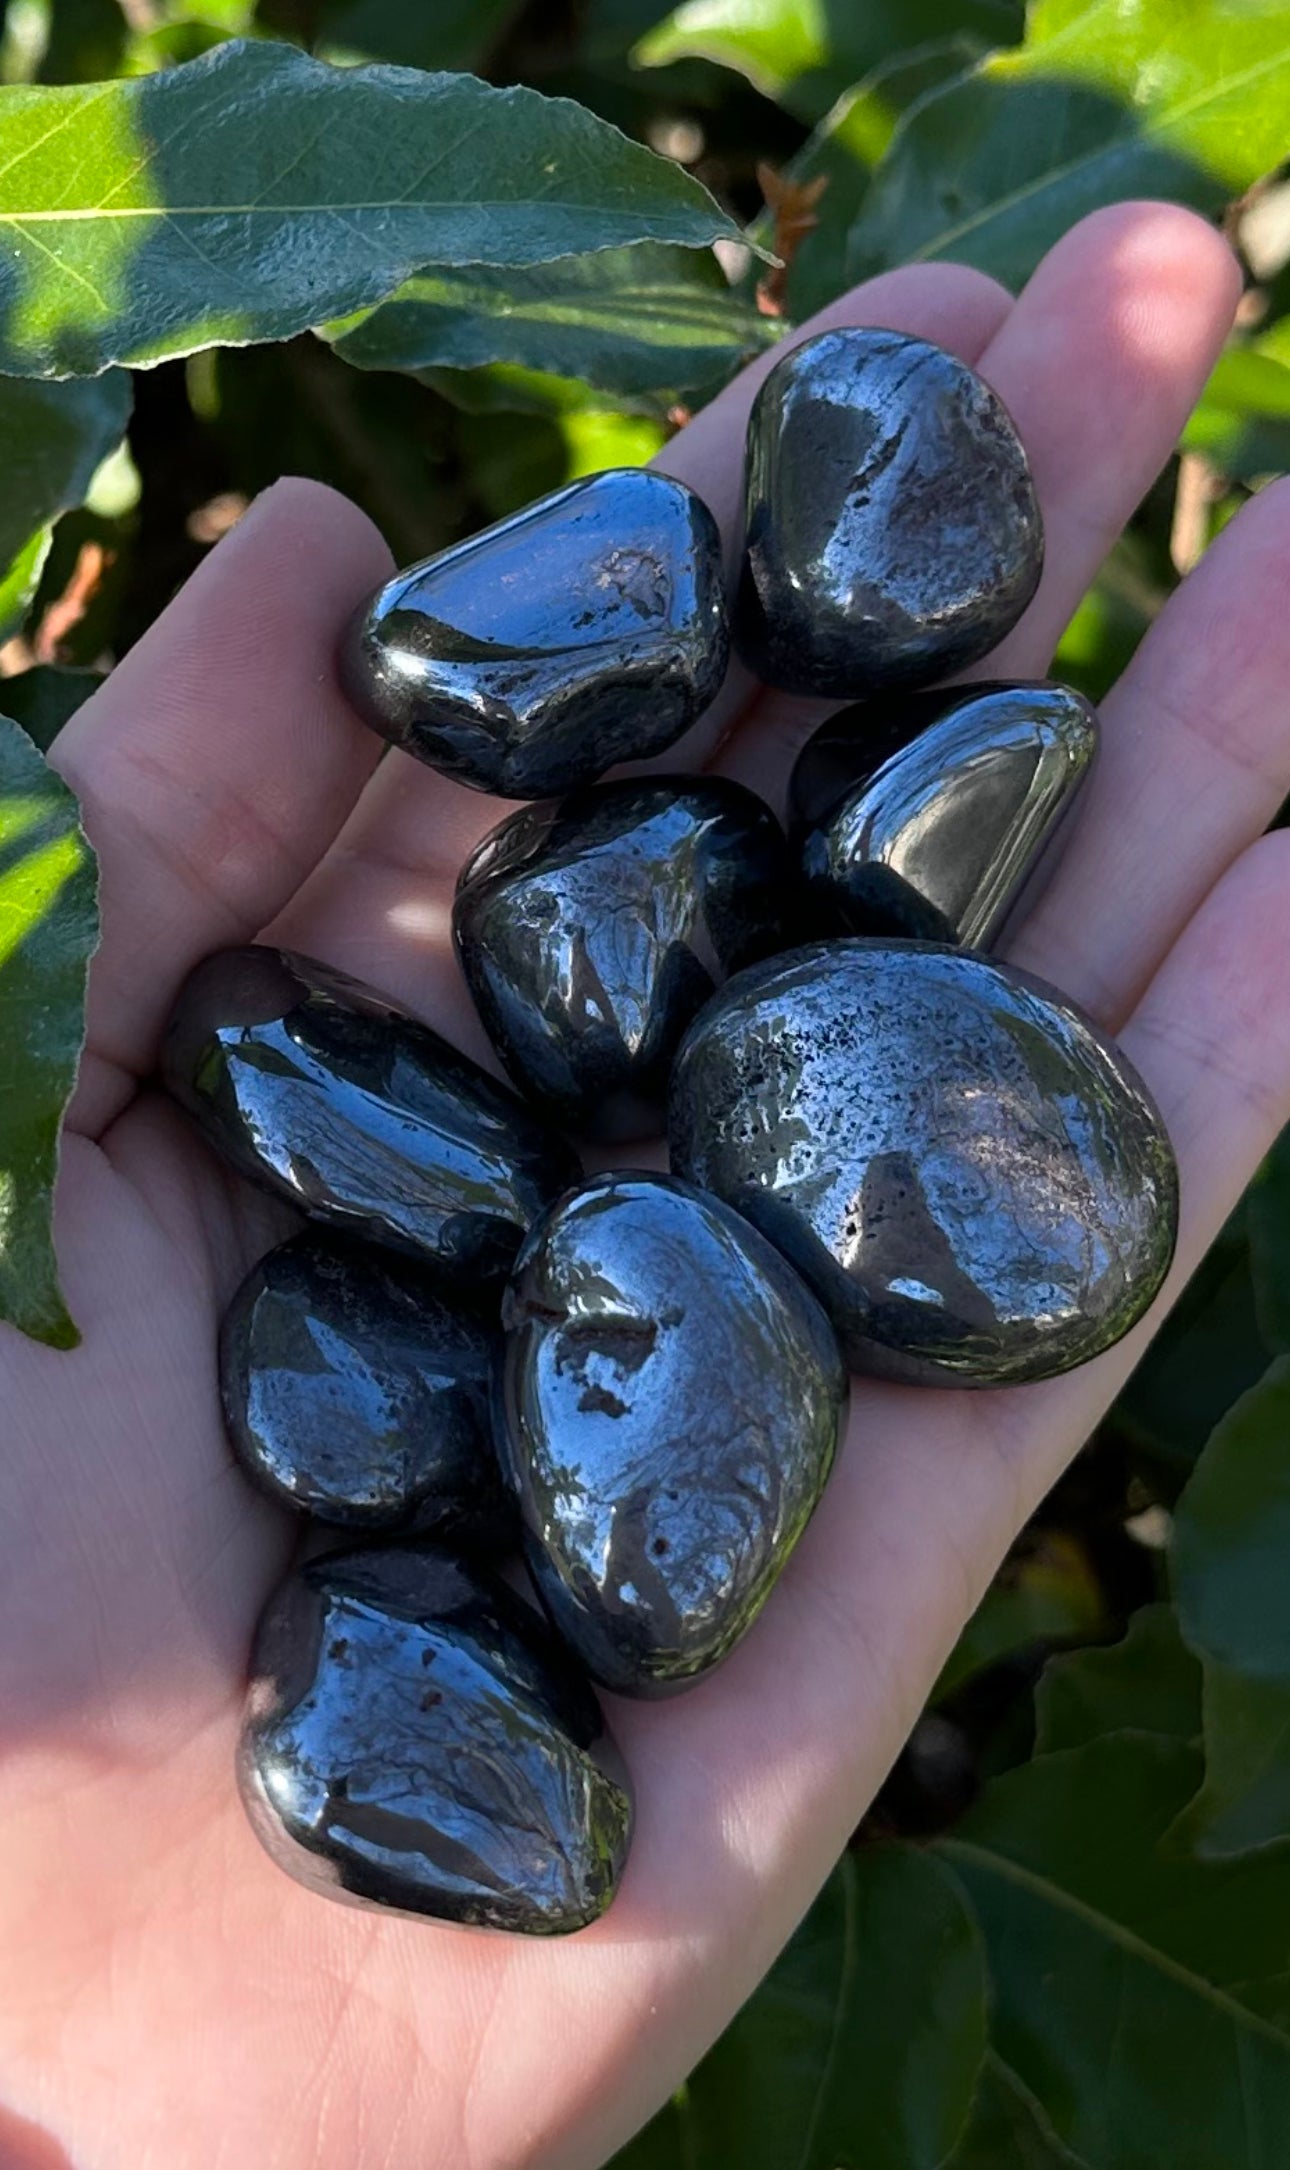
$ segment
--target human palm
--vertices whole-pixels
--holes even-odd
[[[220,1306],[277,1226],[274,1209],[226,1175],[146,1082],[175,987],[200,954],[266,930],[369,979],[482,1055],[446,936],[455,867],[499,808],[379,749],[336,690],[332,651],[349,610],[387,571],[383,548],[360,513],[315,485],[269,491],[56,743],[54,758],[81,795],[103,870],[104,939],[91,988],[90,1039],[58,1192],[59,1257],[84,1346],[60,1356],[0,1329],[0,1404],[7,1415],[0,1537],[0,2164],[14,2170],[585,2170],[601,2162],[691,2065],[773,1957],[877,1787],[1005,1547],[1114,1395],[1148,1332],[1064,1380],[975,1396],[857,1383],[850,1437],[823,1505],[761,1621],[718,1675],[675,1704],[618,1706],[612,1720],[637,1782],[638,1832],[621,1895],[603,1921],[571,1941],[523,1942],[341,1908],[299,1890],[259,1851],[235,1795],[233,1754],[248,1639],[294,1534],[233,1468],[219,1421],[214,1350]],[[1290,614],[1282,604],[1290,498],[1273,487],[1244,510],[1172,601],[1104,709],[1104,754],[1058,876],[1012,949],[1120,1034],[1163,1106],[1182,1164],[1181,1285],[1290,1110],[1290,838],[1260,835],[1290,784]],[[846,298],[820,322],[881,322],[937,339],[980,367],[1012,409],[1035,466],[1049,540],[1041,591],[988,673],[1037,675],[1101,557],[1165,459],[1230,322],[1238,281],[1224,244],[1184,211],[1137,205],[1096,215],[1065,237],[1016,303],[981,275],[946,265],[901,270]],[[735,674],[719,708],[662,766],[715,762],[773,797],[819,707],[756,691]],[[730,528],[752,370],[672,443],[663,464],[696,485]]]

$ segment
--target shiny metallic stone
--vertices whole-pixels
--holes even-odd
[[[356,981],[311,959],[263,946],[218,952],[196,968],[181,991],[162,1052],[162,1079],[218,1151],[245,1176],[284,1197],[311,1218],[356,1237],[408,1253],[428,1265],[488,1278],[506,1273],[531,1219],[580,1173],[571,1149],[528,1114],[517,1097],[435,1034]]]
[[[791,869],[782,832],[763,802],[737,784],[714,778],[670,778],[594,785],[555,805],[521,810],[488,836],[461,873],[453,915],[458,954],[485,1027],[517,1085],[561,1123],[603,1139],[635,1138],[661,1129],[670,1060],[690,1019],[729,972],[768,954],[781,943]]]
[[[598,1918],[614,1895],[625,1859],[632,1820],[629,1787],[593,1697],[540,1618],[504,1585],[427,1546],[399,1546],[335,1553],[315,1559],[288,1579],[268,1606],[257,1639],[238,1767],[243,1794],[256,1833],[280,1867],[320,1894],[469,1925],[537,1935],[567,1934]]]
[[[396,577],[377,592],[349,630],[340,659],[345,685],[360,712],[380,734],[462,783],[509,797],[540,798],[590,781],[617,763],[658,753],[675,741],[713,699],[725,673],[729,649],[719,533],[707,506],[687,486],[649,470],[618,468],[579,481]]]
[[[306,1232],[267,1254],[243,1282],[225,1315],[220,1342],[221,1389],[229,1433],[247,1474],[280,1503],[330,1523],[378,1532],[402,1526],[458,1532],[468,1537],[506,1534],[509,1502],[502,1488],[491,1436],[490,1379],[498,1333],[482,1317],[448,1301],[424,1273],[395,1257]]]
[[[961,951],[919,944],[852,939],[807,946],[735,977],[700,1014],[682,1046],[674,1074],[669,1123],[673,1167],[744,1213],[791,1259],[828,1309],[853,1367],[918,1384],[987,1385],[1044,1377],[1085,1361],[1118,1340],[1145,1311],[1161,1284],[1175,1246],[1176,1165],[1159,1115],[1129,1063],[1071,1004],[1030,976]]]
[[[929,683],[985,656],[1015,624],[1038,585],[1043,553],[1041,516],[1024,452],[1003,403],[965,364],[929,343],[883,329],[845,329],[823,333],[788,352],[767,377],[755,401],[748,431],[744,557],[733,628],[741,658],[767,682],[796,693],[853,698],[887,687]]]
[[[852,706],[826,722],[805,745],[793,772],[789,798],[796,847],[817,932],[908,936],[986,949],[993,943],[1054,842],[1092,766],[1098,733],[1096,713],[1080,694],[1059,684],[975,684],[919,694],[897,694]]]
[[[671,1178],[636,1174],[603,1176],[559,1203],[529,1236],[503,1307],[507,1332],[497,1449],[519,1500],[530,1572],[559,1632],[598,1681],[626,1695],[653,1696],[691,1685],[726,1655],[754,1620],[815,1507],[833,1460],[848,1389],[837,1346],[822,1310],[772,1247],[727,1208]]]

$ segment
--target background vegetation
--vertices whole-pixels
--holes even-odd
[[[406,562],[583,471],[643,459],[750,355],[857,276],[913,258],[960,257],[1018,285],[1061,230],[1095,204],[1147,191],[1175,195],[1225,223],[1250,271],[1240,324],[1178,451],[1065,636],[1057,671],[1099,696],[1171,587],[1247,495],[1290,459],[1290,3],[1279,0],[847,0],[353,0],[7,0],[0,57],[0,583],[0,703],[31,735],[0,744],[0,995],[18,1020],[2,1062],[10,1116],[0,1148],[0,1312],[52,1340],[70,1338],[46,1241],[57,1110],[76,1055],[93,882],[56,786],[33,755],[259,489],[286,468],[328,479],[364,503]],[[1274,1154],[1108,1421],[1019,1543],[952,1660],[891,1781],[786,1956],[672,2105],[618,2161],[626,2170],[1277,2170],[1290,2152],[1290,1141]],[[477,74],[542,94],[507,99],[462,79],[319,73],[308,56]],[[745,233],[789,260],[777,271],[748,249]]]

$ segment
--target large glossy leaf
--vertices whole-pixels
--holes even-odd
[[[687,0],[640,41],[634,56],[643,65],[661,65],[686,57],[704,58],[738,70],[758,89],[807,119],[817,119],[857,79],[912,47],[964,33],[991,44],[1009,42],[1020,33],[1021,9],[1009,0],[863,0],[863,4],[836,4],[836,0]]]
[[[115,370],[90,383],[46,383],[0,378],[0,569],[0,639],[18,624],[39,580],[53,521],[65,510],[82,502],[94,471],[122,436],[130,413],[130,384],[126,373]]]
[[[981,266],[1014,287],[1022,284],[1044,251],[1082,215],[1106,203],[1141,195],[1168,196],[1212,213],[1285,157],[1290,96],[1290,25],[1283,0],[1062,0],[1034,0],[1024,47],[992,56],[966,78],[920,101],[895,135],[852,234],[851,271],[855,275],[909,260],[949,257]]]
[[[378,308],[327,329],[343,358],[360,367],[420,370],[501,364],[577,379],[621,400],[647,403],[660,412],[716,389],[774,337],[774,326],[734,294],[711,253],[646,245],[558,261],[526,271],[446,268],[421,272]]]
[[[527,265],[563,255],[648,240],[699,246],[735,229],[695,180],[574,104],[522,88],[494,89],[469,76],[326,66],[285,45],[232,41],[193,63],[138,80],[64,89],[13,88],[0,93],[5,158],[0,163],[0,370],[18,374],[91,373],[116,360],[150,361],[208,344],[283,339],[307,326],[375,303],[428,262]]]
[[[50,1221],[61,1118],[73,1086],[82,1043],[86,973],[98,932],[96,867],[69,790],[49,769],[21,726],[0,715],[0,1007],[6,1024],[0,1047],[0,1318],[54,1347],[73,1347],[78,1338],[58,1285]]]
[[[1290,1998],[1285,1924],[1290,1917],[1290,1847],[1223,1864],[1197,1861],[1161,1843],[1200,1780],[1201,1760],[1195,1747],[1159,1736],[1121,1732],[1069,1751],[1044,1756],[994,1782],[940,1851],[971,1897],[987,1941],[993,1986],[995,2047],[1037,2101],[1062,2143],[1101,2170],[1268,2170],[1280,2161],[1290,2120]]]
[[[647,2170],[676,2160],[678,2170],[868,2170],[937,2170],[958,2141],[969,2112],[985,2048],[986,1996],[982,1952],[973,1919],[953,1879],[929,1854],[909,1847],[883,1845],[846,1855],[780,1960],[688,2083],[683,2100],[665,2113],[660,2140],[677,2142],[675,2158],[657,2151],[661,2134],[655,2129],[614,2170]]]
[[[946,2170],[1090,2170],[1059,2142],[1035,2100],[1016,2075],[992,2049],[987,2054],[969,2125]]]
[[[1180,1619],[1187,1641],[1204,1661],[1205,1785],[1184,1826],[1201,1852],[1222,1855],[1290,1837],[1290,1439],[1290,1357],[1271,1365],[1263,1381],[1240,1400],[1217,1428],[1177,1506],[1172,1570]]]
[[[1060,1752],[1123,1729],[1138,1730],[1194,1742],[1201,1732],[1201,1676],[1199,1664],[1183,1644],[1173,1608],[1163,1603],[1144,1607],[1134,1614],[1124,1637],[1115,1644],[1065,1654],[1050,1660],[1036,1687],[1036,1755]]]
[[[1020,1551],[1005,1564],[960,1637],[933,1691],[932,1701],[940,1701],[993,1664],[1046,1643],[1089,1638],[1106,1631],[1103,1601],[1099,1582],[1086,1553],[1074,1539],[1061,1531],[1035,1532]]]

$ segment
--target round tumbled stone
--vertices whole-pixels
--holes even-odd
[[[1098,735],[1096,712],[1078,692],[1051,682],[977,684],[921,693],[888,695],[844,709],[815,732],[798,758],[788,792],[794,842],[814,932],[907,936],[987,949],[998,937],[1023,895],[1030,895],[1041,863],[1050,871],[1058,838],[1093,765]]]
[[[1160,1288],[1174,1248],[1177,1212],[1176,1166],[1160,1116],[1127,1059],[1070,1003],[1028,975],[966,952],[909,942],[849,939],[802,948],[734,977],[691,1026],[674,1070],[669,1130],[673,1167],[744,1214],[790,1258],[827,1308],[854,1368],[924,1385],[1002,1384],[1059,1373],[1107,1349],[1141,1317]]]
[[[486,838],[462,870],[452,916],[458,953],[483,1024],[517,1086],[560,1123],[599,1139],[626,1139],[661,1130],[670,1064],[687,1024],[726,975],[782,946],[791,875],[785,839],[769,809],[747,789],[722,779],[695,776],[593,785],[553,806],[522,809]]]
[[[375,1532],[406,1526],[478,1537],[506,1536],[509,1518],[492,1442],[489,1383],[499,1331],[477,1312],[453,1301],[429,1276],[395,1256],[306,1233],[272,1250],[246,1277],[225,1314],[220,1339],[221,1390],[228,1432],[244,1469],[277,1502],[325,1522]]]
[[[195,1119],[206,1138],[238,1171],[336,1231],[409,1254],[427,1266],[487,1280],[507,1272],[531,1219],[581,1173],[573,1150],[525,1109],[518,1097],[432,1031],[359,982],[312,959],[260,945],[215,953],[195,969],[180,992],[162,1049],[162,1082]]]
[[[705,503],[687,486],[651,469],[611,469],[574,483],[397,576],[381,588],[354,621],[341,651],[342,679],[361,715],[386,738],[464,784],[511,798],[541,798],[589,782],[617,763],[657,754],[672,744],[713,700],[730,654],[719,531]]]
[[[672,1177],[605,1175],[562,1200],[530,1234],[503,1304],[507,1348],[500,1378],[498,1451],[519,1503],[530,1573],[559,1633],[597,1681],[626,1695],[656,1696],[694,1684],[727,1654],[754,1621],[820,1497],[834,1457],[848,1389],[836,1342],[820,1306],[770,1244],[728,1208]]]
[[[734,620],[735,644],[744,662],[768,683],[791,692],[854,699],[885,688],[929,683],[984,657],[1016,623],[1038,585],[1043,555],[1041,516],[1024,450],[1002,401],[966,364],[926,341],[881,329],[847,328],[820,334],[788,352],[766,378],[754,402],[747,438],[744,552]]]
[[[567,1934],[599,1918],[615,1895],[632,1826],[629,1785],[594,1698],[538,1614],[500,1582],[430,1547],[402,1545],[323,1555],[293,1574],[270,1603],[258,1633],[238,1767],[252,1825],[272,1857],[300,1882],[323,1895],[472,1926],[537,1935]]]

